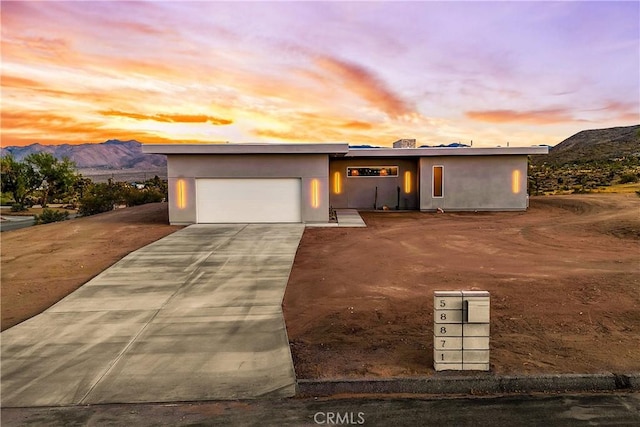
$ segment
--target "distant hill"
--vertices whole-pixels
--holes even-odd
[[[583,163],[606,162],[631,156],[640,158],[640,125],[620,127],[582,131],[568,138],[551,148],[548,155],[533,156],[533,163],[538,164],[545,163],[558,166],[574,163]]]
[[[141,143],[134,140],[127,141],[109,140],[103,143],[72,145],[67,144],[59,145],[43,145],[38,143],[22,147],[12,146],[0,149],[0,156],[11,154],[20,161],[30,154],[38,152],[47,152],[59,159],[67,157],[76,163],[78,169],[92,168],[109,170],[121,169],[151,170],[166,167],[166,156],[157,154],[143,154],[141,148]]]
[[[531,156],[531,165],[529,172],[530,194],[572,193],[583,193],[595,191],[617,184],[632,184],[640,181],[640,125],[581,131],[551,148],[548,155]]]

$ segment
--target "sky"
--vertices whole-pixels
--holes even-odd
[[[473,141],[474,147],[556,144],[581,130],[640,124],[640,2],[606,1],[506,1],[318,2],[62,1],[1,1],[1,145],[101,143],[109,139],[136,140],[145,143],[271,142],[276,143],[336,142],[390,146],[396,139],[415,138],[419,146]]]

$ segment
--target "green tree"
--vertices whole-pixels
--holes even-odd
[[[0,174],[1,178],[2,192],[11,192],[16,203],[16,210],[22,210],[26,209],[26,202],[28,198],[39,186],[39,179],[31,164],[24,162],[17,162],[12,155],[8,155],[0,159]]]
[[[41,190],[41,203],[42,207],[46,207],[48,202],[51,197],[62,196],[73,190],[73,187],[78,178],[75,169],[75,163],[66,157],[61,160],[59,160],[49,153],[43,152],[39,152],[31,154],[25,158],[25,163],[31,166],[39,182],[38,188]]]
[[[74,204],[84,197],[84,193],[86,189],[90,187],[94,183],[90,178],[86,178],[79,174],[78,173],[77,179],[73,186],[73,193],[75,197]]]
[[[79,201],[80,205],[78,213],[82,216],[87,216],[109,211],[113,210],[117,204],[125,203],[125,199],[127,188],[125,183],[115,182],[109,178],[108,183],[91,183],[83,188],[83,193]]]

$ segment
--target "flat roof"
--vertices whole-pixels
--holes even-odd
[[[418,148],[380,148],[350,149],[345,157],[406,157],[404,156],[417,157],[448,156],[471,156],[494,155],[519,155],[548,154],[549,146],[533,146],[531,147],[489,147],[483,148],[461,147],[440,147]]]
[[[214,155],[235,154],[325,154],[344,157],[422,157],[445,156],[472,156],[495,155],[521,155],[548,154],[549,146],[513,147],[489,147],[483,148],[461,147],[398,148],[350,148],[347,143],[272,144],[268,143],[260,144],[254,143],[240,144],[221,143],[217,144],[142,144],[143,153],[164,154],[210,154]]]
[[[348,144],[344,143],[300,144],[274,144],[266,143],[262,144],[256,143],[239,144],[223,143],[217,144],[142,144],[142,149],[143,153],[163,154],[334,154],[343,155],[347,153],[349,149]]]

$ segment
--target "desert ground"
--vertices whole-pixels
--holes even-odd
[[[117,210],[93,216],[0,233],[1,330],[5,330],[43,311],[131,252],[181,228],[168,225],[167,204],[155,203],[131,208]]]
[[[284,312],[298,378],[392,377],[433,375],[433,290],[488,290],[491,294],[491,371],[500,374],[634,372],[640,369],[640,199],[634,194],[605,194],[533,197],[528,212],[464,213],[422,213],[362,212],[368,228],[358,229],[334,228],[306,229],[297,254],[284,299]]]
[[[307,228],[300,244],[283,304],[297,378],[387,377],[432,375],[432,315],[434,290],[478,289],[491,291],[491,370],[496,373],[552,373],[627,372],[640,370],[640,206],[640,199],[634,193],[533,197],[528,212],[467,213],[362,212],[368,228]],[[1,256],[2,330],[10,327],[46,309],[128,253],[181,228],[168,225],[167,204],[151,204],[68,221],[1,233]]]

